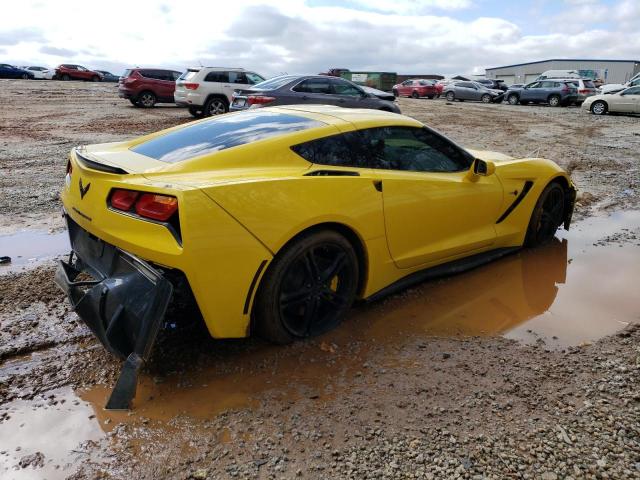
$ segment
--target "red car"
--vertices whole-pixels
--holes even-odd
[[[423,79],[410,79],[393,86],[392,90],[395,96],[407,96],[415,98],[426,97],[432,99],[436,97],[437,93],[435,83],[434,81]]]
[[[83,66],[71,64],[60,64],[55,70],[54,79],[63,80],[73,80],[96,81],[101,81],[103,77],[102,73],[92,70],[90,70]]]
[[[126,70],[124,74],[119,80],[119,97],[128,99],[135,107],[151,108],[157,103],[174,103],[175,82],[181,76],[181,72],[171,70],[159,69],[136,68]]]

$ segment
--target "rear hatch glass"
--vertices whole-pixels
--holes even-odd
[[[198,71],[199,70],[188,70],[182,74],[179,78],[178,80],[184,80],[188,81],[192,79],[197,75]]]
[[[237,146],[285,134],[317,127],[325,125],[321,122],[300,116],[266,111],[259,111],[228,115],[191,125],[155,138],[131,148],[131,151],[168,163],[175,163]]]
[[[587,79],[584,83],[585,88],[594,89],[596,88],[594,83],[592,81],[588,80]]]
[[[275,90],[298,78],[298,76],[288,75],[286,76],[281,76],[270,79],[256,84],[251,87],[252,90]]]

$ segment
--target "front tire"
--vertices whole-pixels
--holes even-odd
[[[412,92],[411,97],[415,99],[418,99],[420,96],[418,92]]]
[[[608,108],[607,104],[603,101],[595,101],[591,106],[591,112],[595,115],[603,115],[607,113],[608,109]]]
[[[483,96],[482,94],[481,101],[484,103],[491,103],[491,96],[488,94],[484,94]]]
[[[30,78],[28,74],[22,74],[21,78],[25,80],[28,80]]]
[[[452,92],[448,92],[446,95],[446,100],[450,102],[453,102],[455,99],[455,94]]]
[[[70,76],[68,74],[64,74],[62,77],[63,82],[64,81],[68,81],[70,80]]]
[[[342,320],[355,299],[359,280],[359,268],[357,256],[351,243],[344,237],[335,231],[325,230],[304,235],[284,248],[276,257],[265,274],[257,294],[253,315],[253,320],[259,334],[266,339],[279,344],[290,343],[295,340],[321,334],[337,326]]]
[[[517,105],[519,102],[519,98],[517,95],[513,94],[508,96],[507,101],[510,105]]]
[[[532,247],[544,244],[551,240],[554,236],[558,228],[564,222],[564,189],[557,182],[553,182],[545,187],[538,200],[532,214],[528,227],[525,239],[524,245],[528,247]]]
[[[91,79],[92,82],[96,82],[100,81],[100,78],[97,76],[93,76]]]

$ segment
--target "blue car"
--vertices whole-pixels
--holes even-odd
[[[9,64],[0,64],[0,78],[34,79],[34,75],[32,72],[13,66]]]

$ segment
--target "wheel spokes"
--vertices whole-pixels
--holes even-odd
[[[345,264],[346,260],[346,254],[341,251],[339,253],[332,262],[330,266],[321,273],[320,277],[322,282],[328,283],[335,277]]]

